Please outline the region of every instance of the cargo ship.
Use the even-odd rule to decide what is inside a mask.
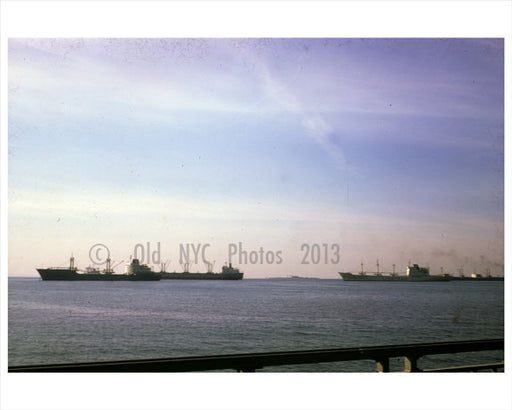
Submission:
[[[488,276],[483,276],[480,274],[473,274],[470,276],[451,276],[451,280],[456,281],[504,281],[504,277],[502,276],[494,276],[486,275]]]
[[[125,274],[116,274],[112,268],[110,257],[106,262],[106,267],[103,271],[93,268],[88,268],[83,272],[79,271],[74,265],[74,257],[70,257],[70,266],[66,268],[57,267],[45,268],[36,268],[42,280],[47,281],[154,281],[162,279],[160,273],[155,273],[146,265],[140,264],[138,259],[133,259],[130,264],[126,265]]]
[[[419,267],[416,263],[411,266],[408,266],[405,275],[400,275],[395,273],[387,274],[381,273],[377,271],[377,273],[369,275],[362,270],[357,274],[346,272],[338,272],[344,281],[380,281],[399,282],[397,281],[406,282],[420,282],[439,281],[443,282],[450,281],[451,277],[448,275],[430,275],[429,268],[423,267]]]
[[[208,264],[208,272],[199,272],[193,273],[189,271],[188,267],[188,263],[184,264],[184,268],[183,272],[165,272],[165,265],[162,265],[162,270],[160,273],[162,279],[202,280],[239,280],[243,279],[243,273],[237,268],[233,268],[231,263],[222,267],[222,271],[218,273],[214,273],[212,270],[212,264]]]

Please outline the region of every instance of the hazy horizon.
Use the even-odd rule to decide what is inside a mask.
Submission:
[[[242,244],[244,251],[280,253],[283,262],[239,264],[238,254],[232,260],[250,279],[294,275],[338,279],[337,271],[359,271],[361,261],[367,271],[374,271],[377,258],[383,271],[403,272],[409,262],[454,274],[462,267],[465,274],[490,272],[503,276],[504,250],[504,39],[158,39],[10,39],[8,43],[9,109],[8,172],[9,276],[37,276],[36,267],[65,265],[72,253],[80,269],[90,265],[89,248],[98,243],[107,245],[116,264],[130,259],[136,245],[150,243],[152,252],[160,242],[160,259],[171,271],[180,269],[179,244],[209,244],[207,258],[216,262],[215,271],[228,259],[229,244]],[[317,263],[303,264],[305,244],[329,251],[326,264],[323,252]],[[334,245],[339,246],[339,263],[332,263]],[[193,265],[190,271],[205,270],[203,262]]]

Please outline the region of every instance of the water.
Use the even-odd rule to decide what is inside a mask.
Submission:
[[[364,283],[309,279],[279,279],[228,281],[91,282],[47,282],[34,278],[9,278],[9,309],[8,334],[9,366],[35,364],[191,356],[200,355],[296,350],[496,338],[504,338],[504,282]],[[335,371],[375,371],[375,363],[369,362],[349,362],[267,368],[266,371]],[[420,365],[431,367],[458,364],[458,360],[493,361],[503,360],[503,352],[489,352],[474,358],[470,354],[445,356],[420,361]],[[402,364],[397,359],[390,364],[398,370]]]

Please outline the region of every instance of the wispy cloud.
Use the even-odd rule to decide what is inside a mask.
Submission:
[[[272,104],[269,108],[287,113],[297,118],[299,123],[303,130],[303,134],[308,137],[326,153],[337,165],[346,170],[353,170],[354,168],[348,162],[340,145],[340,141],[336,141],[337,138],[333,136],[333,128],[320,112],[307,108],[308,103],[304,103],[285,81],[285,80],[278,75],[273,73],[264,57],[258,56],[249,49],[245,49],[242,54],[242,58],[248,61],[248,66],[252,68],[259,82],[264,95],[266,104]]]

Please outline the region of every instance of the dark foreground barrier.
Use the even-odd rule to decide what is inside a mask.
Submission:
[[[390,372],[389,359],[395,357],[404,357],[404,372],[434,371],[445,372],[466,372],[484,370],[490,370],[495,371],[504,367],[504,362],[423,370],[418,367],[417,362],[419,358],[429,355],[498,350],[504,350],[504,339],[481,340],[380,346],[298,351],[239,354],[172,358],[81,363],[9,367],[9,372],[192,372],[231,369],[241,372],[253,372],[264,367],[273,366],[364,360],[372,360],[376,362],[376,371],[385,372]]]

